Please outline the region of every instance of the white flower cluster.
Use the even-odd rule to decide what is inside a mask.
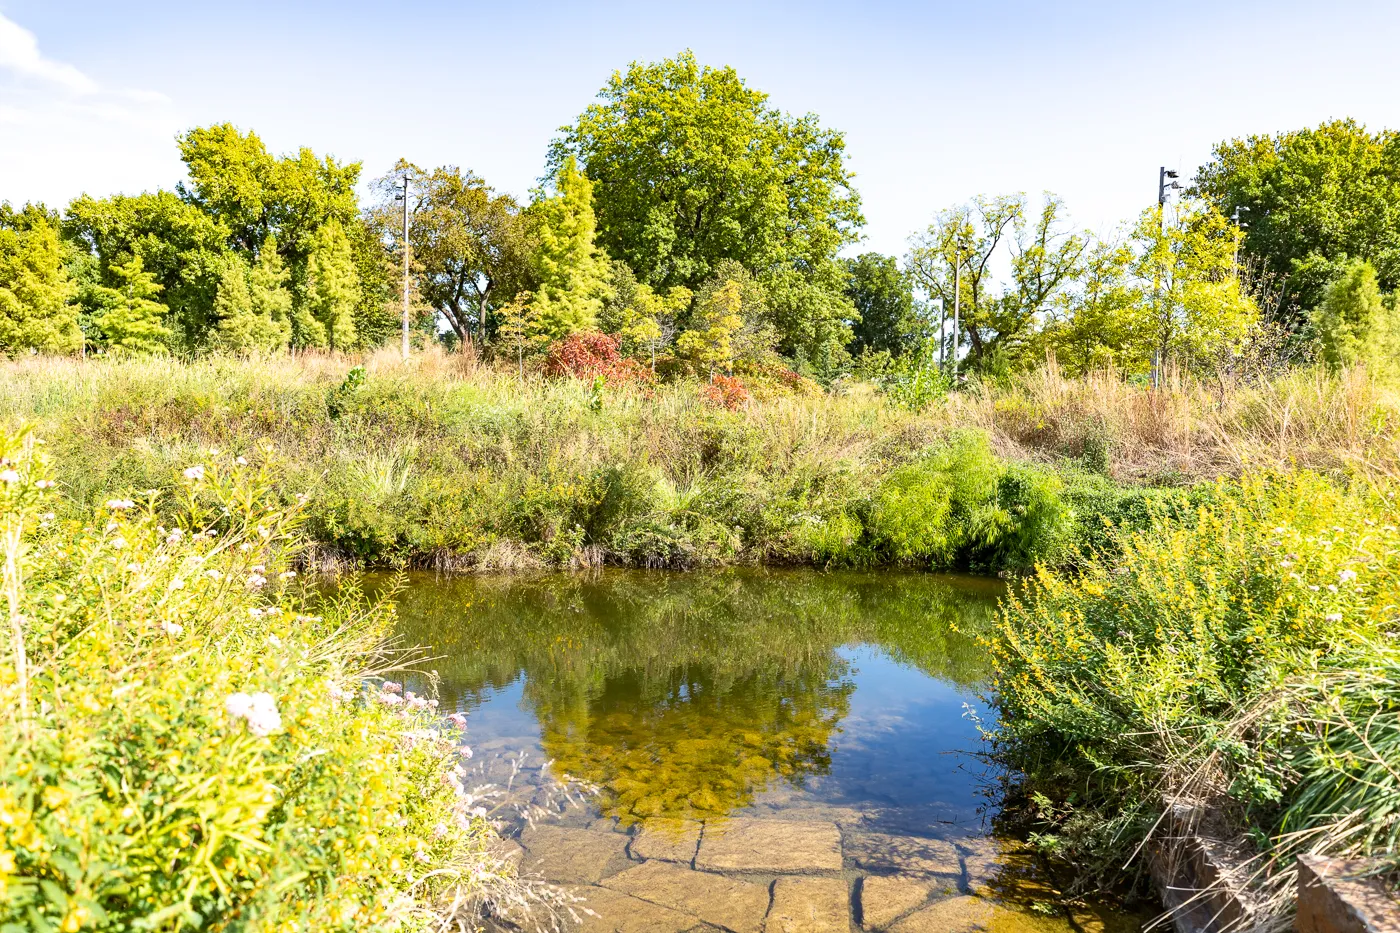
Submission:
[[[234,719],[245,719],[250,732],[259,736],[265,736],[282,728],[282,720],[273,697],[264,691],[250,695],[239,691],[229,696],[225,703],[226,712]]]

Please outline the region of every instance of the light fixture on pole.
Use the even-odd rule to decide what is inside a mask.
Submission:
[[[395,195],[395,201],[403,201],[403,252],[404,256],[403,275],[402,340],[401,353],[404,361],[408,360],[410,352],[410,274],[409,215],[409,179],[406,172],[401,181],[402,187],[401,193]]]
[[[1240,216],[1242,211],[1246,213],[1251,209],[1247,206],[1237,205],[1232,213],[1231,218],[1235,228],[1234,245],[1232,260],[1232,270],[1237,280],[1239,275],[1238,264],[1238,256],[1242,230],[1247,228],[1248,224],[1242,222]]]

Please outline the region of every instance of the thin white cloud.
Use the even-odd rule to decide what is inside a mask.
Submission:
[[[0,69],[7,70],[18,76],[58,85],[77,94],[94,94],[100,90],[96,82],[71,65],[46,58],[40,53],[36,36],[0,13]]]
[[[180,175],[173,139],[180,126],[170,99],[159,91],[107,88],[74,65],[44,56],[34,33],[0,14],[0,128],[0,201],[43,200],[58,207],[82,190],[97,195],[167,186]]]

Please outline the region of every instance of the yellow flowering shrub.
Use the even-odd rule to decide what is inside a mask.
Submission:
[[[0,557],[4,562],[0,608],[8,622],[0,654],[0,930],[52,931],[105,930],[389,930],[429,928],[493,899],[514,896],[502,865],[485,855],[492,831],[459,784],[460,729],[439,721],[429,700],[399,693],[371,674],[391,661],[380,648],[393,608],[350,594],[321,600],[302,587],[292,568],[298,509],[279,505],[268,489],[269,466],[208,452],[202,463],[190,463],[175,491],[110,499],[81,522],[54,520],[53,503],[64,487],[47,473],[42,447],[29,437],[0,435]]]
[[[1214,805],[1262,841],[1278,830],[1291,799],[1306,778],[1290,763],[1305,735],[1257,719],[1244,729],[1237,721],[1260,700],[1301,677],[1354,664],[1400,630],[1400,520],[1392,488],[1345,487],[1319,475],[1302,471],[1248,476],[1237,482],[1219,482],[1187,513],[1160,511],[1145,529],[1118,532],[1114,546],[1091,559],[1075,575],[1045,570],[1004,600],[996,633],[990,640],[1001,721],[995,736],[1000,752],[1018,770],[1049,831],[1041,840],[1051,846],[1101,845],[1102,863],[1082,848],[1066,853],[1074,860],[1116,872],[1160,814],[1164,795],[1205,792],[1199,783],[1203,761],[1211,760]]]

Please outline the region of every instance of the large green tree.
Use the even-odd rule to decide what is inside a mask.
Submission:
[[[854,355],[866,350],[887,352],[895,356],[906,350],[916,335],[919,325],[915,315],[915,301],[910,277],[901,270],[895,257],[868,252],[843,262],[849,276],[845,291],[860,318],[852,324],[853,339],[850,348]]]
[[[292,318],[292,338],[297,346],[308,348],[350,349],[356,345],[355,310],[361,299],[360,282],[350,241],[338,221],[331,220],[319,229],[307,261],[301,306]]]
[[[1380,287],[1390,290],[1400,285],[1400,133],[1388,129],[1372,133],[1353,120],[1336,120],[1310,129],[1238,138],[1218,144],[1209,162],[1200,168],[1195,181],[1196,190],[1227,218],[1242,207],[1243,252],[1261,261],[1268,272],[1284,278],[1285,296],[1280,309],[1281,323],[1300,331],[1311,310],[1321,303],[1332,278],[1350,259],[1367,259],[1376,270]]]
[[[29,205],[15,211],[6,203],[0,203],[0,355],[33,350],[48,353],[67,353],[81,349],[83,337],[78,323],[78,309],[70,302],[75,288],[66,275],[64,250],[56,219],[40,205]]]
[[[161,191],[133,196],[119,195],[98,199],[83,195],[71,202],[66,213],[65,232],[79,250],[96,260],[97,284],[110,288],[123,287],[123,281],[115,270],[138,256],[144,269],[160,286],[161,303],[167,305],[175,343],[187,349],[198,349],[207,343],[217,322],[214,306],[229,251],[229,232],[225,226],[171,192]],[[80,300],[89,313],[96,313],[95,292],[84,288]]]
[[[493,312],[510,302],[518,292],[532,286],[531,254],[534,247],[533,231],[513,197],[493,190],[479,176],[454,166],[442,166],[428,171],[401,159],[392,171],[376,181],[374,186],[378,199],[370,214],[384,241],[402,263],[402,202],[396,201],[405,174],[409,178],[410,241],[412,266],[421,298],[446,321],[464,346],[474,341],[485,343]]]
[[[555,338],[596,328],[599,315],[610,292],[611,267],[607,255],[595,245],[596,222],[592,199],[593,184],[579,169],[575,160],[569,156],[561,165],[556,181],[557,193],[536,203],[531,210],[537,219],[538,247],[534,256],[534,274],[538,283],[531,305],[537,326],[546,337]]]
[[[843,159],[845,146],[841,133],[822,127],[814,114],[795,118],[770,106],[766,95],[748,86],[732,68],[702,67],[689,51],[650,65],[636,62],[612,76],[593,104],[554,143],[549,160],[552,172],[574,155],[595,184],[599,244],[628,264],[642,282],[654,288],[698,287],[724,259],[736,261],[765,281],[785,352],[814,357],[834,342],[843,346],[850,334],[842,322],[852,315],[836,253],[854,239],[864,218]]]

